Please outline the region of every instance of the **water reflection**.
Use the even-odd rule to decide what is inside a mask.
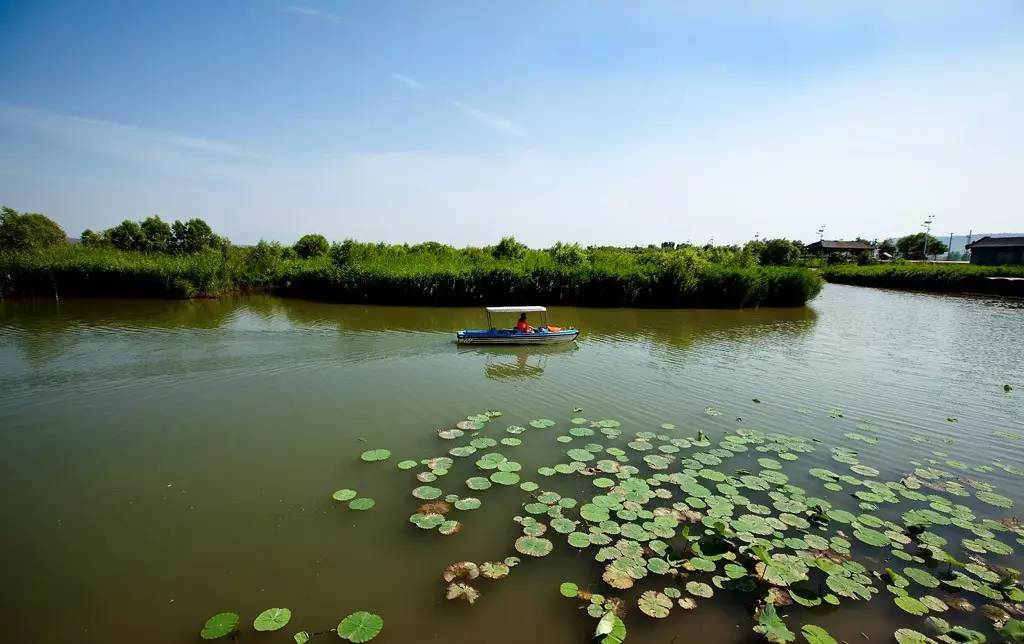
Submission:
[[[483,359],[485,376],[492,380],[536,379],[542,375],[550,360],[572,355],[580,349],[576,342],[559,345],[545,347],[485,347],[457,346],[457,350],[460,355],[479,357]]]

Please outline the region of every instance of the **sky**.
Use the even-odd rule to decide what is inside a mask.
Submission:
[[[815,240],[822,225],[827,239],[881,238],[919,232],[926,216],[934,216],[933,234],[1024,231],[1024,4],[1017,0],[843,2],[547,1],[489,2],[312,0],[0,1],[0,204],[50,215],[71,235],[157,214],[168,220],[201,217],[237,244],[276,239],[288,244],[307,232],[368,241],[491,244],[507,234],[538,248],[558,241],[618,245],[676,242],[741,243],[756,236]]]

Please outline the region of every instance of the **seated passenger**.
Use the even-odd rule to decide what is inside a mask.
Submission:
[[[515,329],[517,332],[526,333],[532,333],[534,329],[527,321],[527,317],[525,313],[521,313],[519,320],[516,324]]]

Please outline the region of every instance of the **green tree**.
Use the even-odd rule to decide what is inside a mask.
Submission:
[[[173,235],[171,227],[168,223],[163,221],[159,216],[155,215],[142,221],[140,226],[144,241],[144,250],[152,252],[166,252],[171,250]]]
[[[927,249],[928,255],[935,255],[947,253],[948,247],[940,240],[923,232],[899,238],[896,244],[897,248],[902,255],[908,259],[925,259],[924,249],[926,236],[927,238]]]
[[[879,251],[882,253],[887,253],[893,257],[897,251],[897,248],[894,242],[890,239],[885,239],[887,240],[883,240],[879,246]]]
[[[761,248],[759,257],[761,265],[774,265],[778,266],[791,265],[795,264],[799,259],[802,253],[803,247],[799,242],[780,238],[765,241],[763,247]]]
[[[589,257],[587,251],[582,248],[578,243],[566,244],[558,241],[549,251],[554,261],[559,264],[570,267],[578,267],[589,263]]]
[[[106,243],[106,239],[102,233],[97,233],[89,229],[85,229],[80,235],[80,242],[82,246],[89,247],[97,247],[102,246]]]
[[[294,245],[294,249],[298,256],[304,259],[319,257],[327,254],[330,248],[329,242],[323,235],[315,234],[307,234],[300,238]]]
[[[511,236],[507,236],[502,238],[496,246],[492,250],[493,257],[500,260],[519,260],[524,258],[528,249],[526,246],[518,242]]]
[[[59,225],[44,215],[37,213],[20,213],[12,208],[4,207],[0,211],[0,249],[21,250],[42,248],[66,242],[66,235]]]
[[[139,223],[129,220],[125,220],[113,228],[107,230],[104,234],[114,248],[126,251],[138,251],[145,250],[145,238],[141,227]]]
[[[184,222],[176,220],[172,225],[172,242],[171,247],[178,252],[189,254],[195,253],[215,247],[222,246],[224,242],[214,234],[210,226],[203,219],[194,218]]]
[[[256,275],[259,281],[264,281],[273,277],[280,265],[283,250],[277,242],[268,242],[261,240],[256,246],[248,250],[245,261],[246,266],[249,272]]]

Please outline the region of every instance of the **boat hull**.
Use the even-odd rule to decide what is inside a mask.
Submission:
[[[502,331],[495,331],[473,330],[461,331],[457,333],[457,343],[464,345],[544,345],[568,343],[574,341],[578,337],[579,331],[572,329],[557,332],[517,333]]]

